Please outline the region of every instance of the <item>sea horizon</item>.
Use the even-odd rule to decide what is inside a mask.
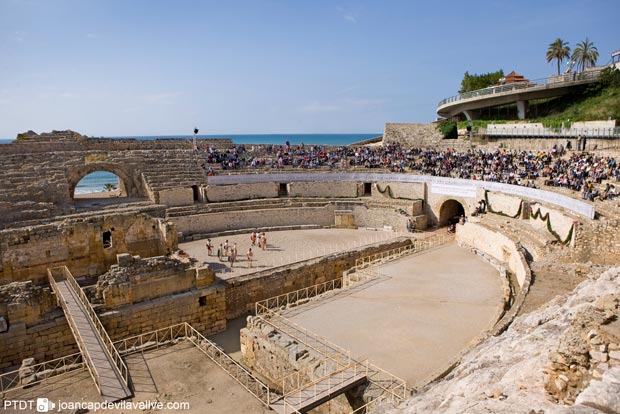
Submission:
[[[195,137],[202,139],[230,139],[236,144],[263,144],[284,145],[287,140],[293,145],[298,145],[302,143],[313,145],[346,145],[376,137],[381,136],[382,132],[376,133],[340,133],[336,134],[324,133],[313,134],[309,133],[301,134],[270,133],[250,134],[200,134]],[[192,139],[194,135],[162,135],[134,136],[129,135],[125,136],[108,136],[94,137],[92,138],[115,139],[129,139],[144,140],[167,139]],[[15,139],[0,139],[0,144],[6,144],[15,141]]]

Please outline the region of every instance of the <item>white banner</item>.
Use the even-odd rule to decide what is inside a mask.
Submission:
[[[445,184],[431,183],[431,193],[434,194],[446,195],[455,197],[470,198],[476,198],[476,187],[463,185],[457,185]]]

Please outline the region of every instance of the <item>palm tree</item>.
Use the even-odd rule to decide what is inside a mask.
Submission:
[[[557,60],[557,74],[560,75],[560,65],[562,61],[570,56],[570,48],[568,45],[568,43],[559,38],[558,38],[549,45],[546,55],[546,59],[549,64],[553,60]]]
[[[574,50],[572,55],[572,59],[581,67],[581,71],[584,71],[588,67],[595,65],[599,55],[597,49],[592,42],[588,41],[588,38],[586,37],[585,41],[578,43]]]
[[[110,183],[105,183],[103,187],[104,191],[108,192],[113,191],[117,188],[116,187],[114,184]]]

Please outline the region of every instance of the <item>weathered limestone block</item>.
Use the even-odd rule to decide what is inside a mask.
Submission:
[[[215,272],[207,266],[202,266],[204,267],[196,268],[196,287],[202,287],[207,286],[214,282],[215,278]]]
[[[605,413],[611,413],[620,412],[620,384],[611,382],[611,380],[605,381],[604,379],[601,381],[592,381],[589,386],[579,395],[575,401],[575,405],[583,405],[598,409]]]
[[[20,385],[28,385],[33,383],[37,381],[34,369],[32,366],[36,364],[35,358],[27,358],[22,361],[19,371]]]

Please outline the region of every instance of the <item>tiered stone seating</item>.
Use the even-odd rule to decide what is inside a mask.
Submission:
[[[323,198],[319,199],[313,198],[271,198],[267,199],[257,199],[216,203],[198,204],[190,206],[171,207],[167,209],[166,215],[168,218],[200,214],[222,212],[232,211],[261,210],[279,208],[304,207],[321,207],[333,203],[354,203],[361,204],[364,202],[357,200],[353,200],[349,198]]]
[[[142,173],[146,183],[153,192],[165,189],[179,187],[188,187],[194,185],[206,185],[206,175],[199,166],[191,151],[187,150],[164,150],[160,151],[150,151],[144,154],[144,165]]]

